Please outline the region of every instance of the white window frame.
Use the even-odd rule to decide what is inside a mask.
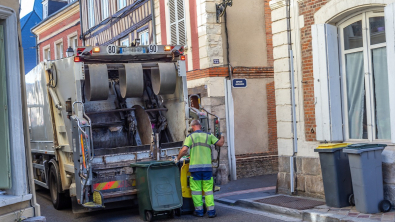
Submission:
[[[94,4],[94,0],[88,0],[88,27],[91,28],[95,26],[95,15]]]
[[[63,39],[64,38],[60,39],[54,42],[55,60],[56,59],[60,59],[64,58],[64,50]],[[59,43],[61,46],[61,51],[58,57],[58,47]]]
[[[130,41],[129,36],[126,37],[120,40],[120,46],[125,46],[130,47]],[[123,43],[125,43],[126,42],[128,43],[124,45]]]
[[[42,48],[43,52],[43,60],[51,60],[50,51],[51,51],[50,48],[50,44],[47,45]],[[49,59],[48,59],[47,55],[48,56],[49,53]],[[49,52],[46,52],[47,51]]]
[[[149,32],[148,28],[144,30],[143,30],[139,32],[138,31],[138,36],[140,40],[140,44],[143,45],[149,45],[150,43]],[[141,37],[145,34],[149,34],[146,36],[148,36],[148,40],[147,44],[143,44],[142,40],[143,38]]]
[[[117,9],[120,10],[124,8],[125,6],[126,8],[127,2],[126,0],[118,0],[117,3]]]
[[[374,121],[375,119],[374,91],[372,90],[373,76],[373,72],[371,62],[371,50],[377,48],[386,47],[387,43],[382,43],[370,45],[370,36],[368,27],[370,17],[384,17],[383,9],[382,8],[377,11],[372,9],[361,12],[355,15],[351,16],[339,23],[339,47],[341,67],[340,69],[342,82],[342,93],[343,91],[342,100],[343,105],[344,141],[355,142],[362,142],[360,141],[369,142],[382,142],[386,143],[390,142],[390,139],[376,139],[375,125]],[[366,104],[367,131],[368,139],[349,139],[348,113],[347,88],[346,76],[345,55],[350,53],[354,53],[356,52],[363,52],[364,62],[364,71],[365,75],[364,77]],[[343,29],[349,25],[361,20],[362,22],[363,33],[362,31],[363,47],[344,50],[344,38]],[[369,76],[365,74],[369,72]]]
[[[108,0],[101,0],[101,19],[104,20],[109,17],[109,4]]]

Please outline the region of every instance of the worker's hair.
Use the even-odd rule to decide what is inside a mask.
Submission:
[[[190,123],[191,127],[197,125],[201,126],[201,125],[200,121],[195,119],[196,120],[192,120],[191,125]]]

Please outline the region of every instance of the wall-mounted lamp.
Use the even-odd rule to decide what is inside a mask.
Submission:
[[[216,19],[217,23],[220,23],[220,16],[221,18],[224,14],[227,6],[231,7],[233,4],[233,0],[223,0],[223,2],[219,4],[217,2],[216,7]]]
[[[74,55],[74,50],[70,47],[72,46],[69,46],[66,51],[67,58],[68,57],[70,57]]]

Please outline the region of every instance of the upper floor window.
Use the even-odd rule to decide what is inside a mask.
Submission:
[[[341,66],[343,93],[343,103],[346,140],[361,139],[365,139],[370,141],[377,140],[391,140],[389,96],[387,61],[385,26],[384,14],[379,12],[367,12],[354,17],[346,21],[339,26],[340,38]]]
[[[78,46],[78,36],[76,35],[69,37],[68,43],[70,44],[68,46],[72,48],[74,51],[75,54],[76,52],[76,50]]]
[[[63,58],[63,42],[61,41],[57,43],[55,43],[55,59],[59,59]]]
[[[169,4],[170,26],[170,34],[171,44],[174,45],[186,45],[186,36],[185,19],[184,4],[184,0],[169,0]]]
[[[125,7],[126,5],[126,0],[118,0],[118,5],[117,3],[118,7],[118,11],[119,10]]]
[[[141,46],[142,45],[149,45],[149,32],[147,28],[146,30],[139,32],[139,37]]]
[[[108,19],[109,13],[109,4],[108,0],[101,0],[102,20],[106,19],[107,17]]]
[[[43,53],[43,59],[46,60],[51,60],[51,56],[50,47],[49,46],[46,48],[44,48]]]
[[[94,6],[94,0],[88,0],[88,22],[89,28],[91,28],[95,25],[95,21]]]
[[[127,37],[121,40],[120,41],[120,45],[123,46],[128,46],[129,47],[130,46],[129,41],[129,37]]]

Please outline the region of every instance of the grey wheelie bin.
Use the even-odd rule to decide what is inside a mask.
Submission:
[[[382,159],[381,154],[386,145],[382,144],[353,144],[344,149],[343,151],[348,154],[355,200],[356,208],[359,212],[371,214],[377,213],[381,211],[386,212],[391,209],[391,204],[388,200],[384,200],[383,189],[382,166]]]
[[[320,160],[323,180],[326,204],[327,206],[340,208],[348,206],[353,203],[350,203],[353,191],[352,188],[351,175],[349,167],[349,161],[346,153],[343,152],[343,149],[351,144],[343,143],[339,143],[337,144],[323,144],[317,147],[314,151],[319,153]]]
[[[175,214],[175,210],[180,208],[182,205],[182,199],[179,169],[173,161],[149,161],[145,162],[141,162],[130,165],[135,169],[136,181],[138,190],[137,195],[138,200],[140,217],[145,221],[152,221],[155,216],[166,216],[173,218]]]

